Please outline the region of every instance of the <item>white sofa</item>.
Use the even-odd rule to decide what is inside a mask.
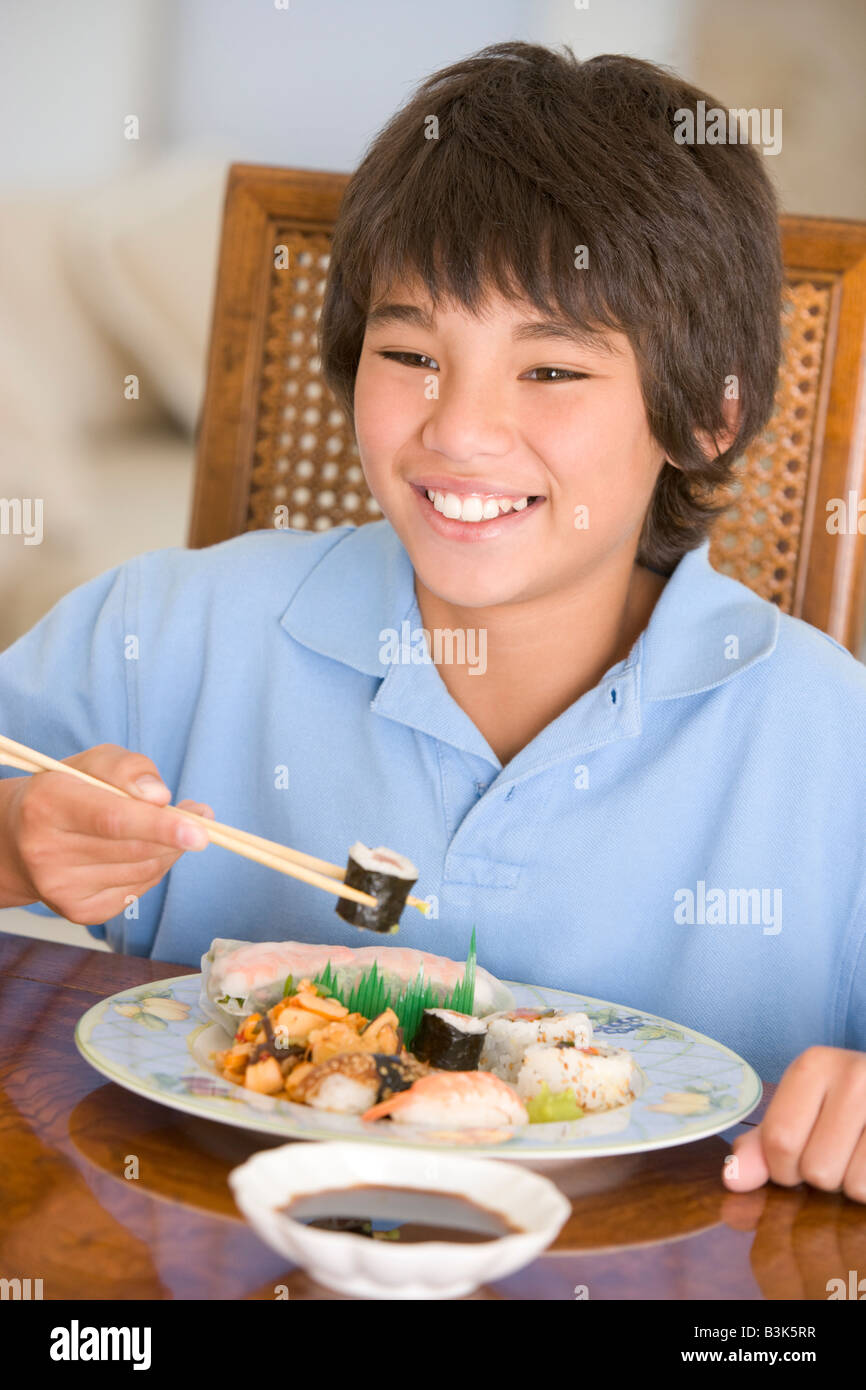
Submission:
[[[64,194],[33,194],[0,201],[0,498],[41,501],[42,540],[32,544],[14,532],[14,513],[7,508],[6,534],[0,534],[0,649],[10,644],[71,588],[138,552],[185,542],[192,482],[193,436],[202,395],[226,165],[211,157],[180,153],[107,186]],[[128,398],[126,382],[138,378],[138,398]]]

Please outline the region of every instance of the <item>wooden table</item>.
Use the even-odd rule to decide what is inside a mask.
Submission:
[[[135,985],[189,972],[189,967],[53,944],[0,933],[0,1278],[42,1278],[44,1299],[274,1299],[274,1285],[286,1284],[291,1300],[337,1299],[260,1242],[239,1216],[226,1181],[228,1172],[253,1152],[284,1141],[180,1113],[129,1093],[96,1072],[80,1057],[72,1039],[75,1022],[98,999]],[[769,1186],[749,1194],[730,1194],[721,1183],[720,1170],[738,1126],[723,1135],[646,1155],[615,1157],[542,1167],[573,1202],[573,1215],[549,1251],[527,1268],[470,1296],[475,1299],[573,1300],[580,1285],[596,1300],[827,1300],[827,1280],[866,1270],[866,1207],[839,1195]],[[123,1176],[130,1155],[139,1159],[138,1179]],[[757,1124],[769,1097],[748,1121]]]

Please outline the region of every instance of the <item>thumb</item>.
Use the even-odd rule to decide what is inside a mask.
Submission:
[[[759,1125],[751,1128],[735,1140],[732,1149],[734,1161],[726,1161],[723,1173],[723,1181],[730,1190],[737,1192],[750,1191],[765,1184],[769,1178],[769,1170],[763,1150],[761,1129]]]
[[[201,803],[191,800],[184,800],[177,803],[177,808],[195,813],[207,819],[215,820],[214,810],[206,803]]]

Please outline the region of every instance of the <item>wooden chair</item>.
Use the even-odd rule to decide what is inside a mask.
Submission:
[[[321,530],[347,522],[362,524],[382,515],[365,485],[356,445],[344,417],[318,373],[316,333],[334,222],[349,175],[234,164],[229,170],[205,396],[199,424],[195,489],[189,544],[194,547],[210,545],[246,531],[281,524]],[[860,645],[866,597],[866,537],[858,528],[858,503],[866,494],[866,401],[864,397],[864,331],[866,327],[866,223],[786,216],[781,225],[787,285],[784,319],[785,345],[773,420],[741,460],[730,509],[716,522],[711,539],[712,563],[793,614],[826,631],[856,653]],[[288,248],[288,268],[278,268],[275,247]],[[846,528],[839,531],[833,520],[844,503]],[[866,534],[866,500],[861,526]]]

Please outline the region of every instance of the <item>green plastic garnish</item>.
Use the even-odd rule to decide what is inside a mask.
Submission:
[[[439,998],[439,992],[426,980],[421,967],[415,979],[403,986],[387,986],[375,963],[357,979],[349,990],[341,989],[329,962],[323,971],[315,977],[314,982],[323,994],[335,998],[347,1007],[350,1013],[357,1012],[372,1020],[389,1006],[395,1012],[403,1032],[404,1046],[410,1049],[425,1008],[436,1007],[446,1008],[467,1014],[472,1014],[475,991],[476,951],[475,928],[473,928],[464,976],[445,999]]]
[[[584,1110],[578,1106],[572,1089],[553,1094],[546,1083],[542,1083],[542,1087],[540,1093],[526,1102],[526,1107],[530,1123],[545,1123],[578,1119],[584,1116]]]

